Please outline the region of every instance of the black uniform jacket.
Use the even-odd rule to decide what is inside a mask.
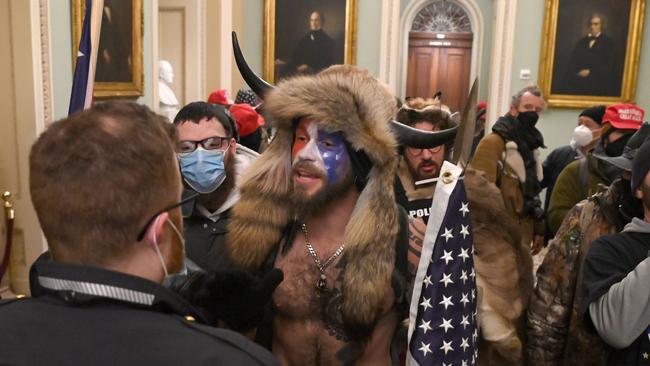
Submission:
[[[32,298],[0,301],[0,365],[209,365],[276,365],[277,361],[270,353],[237,333],[198,324],[201,320],[191,306],[162,286],[142,278],[97,268],[42,261],[33,265],[30,274]]]
[[[209,272],[228,269],[232,268],[225,246],[225,238],[228,231],[227,227],[230,220],[230,208],[219,215],[219,219],[215,222],[206,217],[198,211],[196,204],[196,200],[192,200],[183,206],[183,216],[184,234],[186,245],[186,253],[187,257],[202,269]],[[192,194],[187,189],[182,195]]]

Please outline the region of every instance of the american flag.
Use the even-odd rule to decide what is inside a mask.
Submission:
[[[90,107],[92,103],[93,89],[95,72],[96,58],[103,7],[103,0],[86,0],[84,20],[78,50],[69,105],[69,115]]]
[[[478,333],[476,323],[476,309],[477,299],[473,258],[473,249],[472,228],[468,203],[463,181],[459,179],[462,169],[446,161],[441,170],[440,179],[437,184],[424,240],[411,303],[409,325],[409,337],[407,365],[455,365],[462,366],[475,364],[477,357]]]

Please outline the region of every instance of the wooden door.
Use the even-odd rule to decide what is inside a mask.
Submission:
[[[452,111],[460,111],[466,100],[469,86],[472,46],[472,33],[438,33],[410,32],[409,37],[409,46],[407,80],[407,91],[406,96],[421,97],[430,97],[440,90],[443,94],[443,103],[449,106]]]

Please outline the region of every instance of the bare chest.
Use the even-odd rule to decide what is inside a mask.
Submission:
[[[274,293],[273,299],[277,315],[297,320],[302,319],[320,319],[320,312],[323,305],[323,292],[317,287],[324,285],[327,292],[339,287],[342,273],[339,262],[344,253],[338,257],[322,272],[318,268],[303,239],[298,236],[291,247],[285,253],[280,252],[277,256],[275,266],[284,272],[284,280]],[[333,254],[336,249],[321,251],[325,255],[317,254],[322,262]]]

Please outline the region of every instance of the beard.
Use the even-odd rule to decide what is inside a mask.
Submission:
[[[293,172],[299,168],[305,171],[310,175],[316,177],[321,180],[322,184],[321,188],[310,196],[306,189],[300,185],[293,184],[293,190],[291,196],[291,201],[293,205],[298,219],[303,219],[317,212],[322,211],[323,208],[340,198],[354,186],[354,176],[351,170],[348,170],[342,178],[337,182],[330,185],[326,172],[319,169],[310,163],[304,162],[299,162],[293,166]]]
[[[439,174],[440,167],[438,163],[436,161],[432,160],[427,160],[429,161],[425,161],[421,162],[418,166],[418,168],[417,181],[421,180],[434,178],[438,176]],[[433,170],[429,173],[422,173],[420,174],[421,169],[425,167],[429,167],[429,166],[433,167]]]

